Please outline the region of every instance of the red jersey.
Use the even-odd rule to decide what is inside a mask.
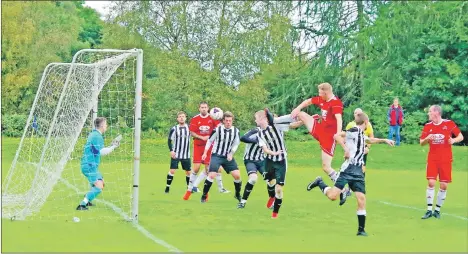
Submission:
[[[337,128],[337,121],[335,115],[336,114],[343,114],[343,105],[340,99],[335,96],[330,99],[327,101],[318,96],[314,97],[313,97],[309,100],[311,100],[312,104],[319,106],[321,109],[321,115],[322,119],[321,124],[323,124],[324,128],[325,129],[336,132]]]
[[[429,140],[429,146],[428,161],[440,161],[445,162],[452,161],[452,145],[447,141],[453,136],[451,135],[457,136],[460,134],[460,130],[456,124],[453,121],[449,120],[442,119],[442,123],[436,124],[432,121],[426,124],[423,129],[421,134],[420,139],[425,139],[429,134],[433,134],[434,138],[431,140]]]
[[[203,117],[200,113],[191,119],[189,127],[189,130],[196,133],[197,135],[204,136],[210,136],[213,131],[215,128],[220,122],[219,120],[215,120],[211,118],[209,114]],[[194,145],[201,146],[205,146],[207,142],[207,141],[194,138]]]

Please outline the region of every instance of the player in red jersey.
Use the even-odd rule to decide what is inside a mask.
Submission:
[[[318,87],[319,96],[308,99],[304,101],[291,112],[291,117],[295,118],[296,117],[306,126],[309,132],[320,144],[322,151],[322,167],[325,173],[327,173],[332,181],[335,182],[338,177],[338,173],[331,168],[332,159],[334,154],[336,144],[334,137],[337,134],[341,133],[342,127],[342,123],[343,105],[340,99],[333,94],[332,86],[328,83],[321,83]],[[316,115],[311,116],[305,112],[301,112],[302,109],[312,104],[321,107],[321,116]]]
[[[193,146],[193,164],[192,171],[190,177],[188,188],[183,198],[184,200],[188,200],[192,192],[198,192],[197,185],[206,178],[207,174],[206,170],[208,167],[210,162],[211,156],[209,156],[204,160],[202,160],[202,156],[208,139],[215,128],[220,122],[219,120],[215,120],[210,117],[209,113],[209,107],[207,102],[201,102],[199,105],[199,112],[201,113],[193,117],[190,122],[189,128],[191,135],[194,139]],[[222,177],[219,172],[216,178],[218,185],[219,191],[223,193],[228,193],[230,192],[223,188]],[[202,162],[205,166],[205,170],[201,172],[197,179],[197,176]],[[211,147],[210,149],[208,154],[211,154]]]
[[[451,176],[453,156],[452,155],[452,144],[461,142],[464,138],[458,126],[451,120],[442,119],[442,108],[438,105],[434,105],[429,108],[428,117],[430,122],[425,125],[420,136],[420,144],[423,146],[429,143],[429,151],[427,159],[426,172],[426,177],[428,181],[428,186],[426,191],[427,205],[427,211],[421,219],[427,219],[431,217],[440,218],[440,209],[444,202],[446,197],[446,192],[448,185],[452,180]],[[435,192],[434,188],[438,176],[440,185],[437,197],[437,204],[434,212],[432,211],[433,201]]]

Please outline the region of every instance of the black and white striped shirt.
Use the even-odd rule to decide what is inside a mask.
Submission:
[[[212,150],[212,155],[217,155],[222,157],[226,157],[229,153],[234,154],[240,144],[239,131],[236,127],[232,126],[230,129],[226,129],[223,124],[221,124],[215,128],[212,133],[205,147],[205,150],[209,149],[210,146],[214,143]]]
[[[342,166],[341,171],[343,171],[350,165],[362,166],[364,163],[364,152],[366,144],[366,141],[368,138],[364,133],[362,129],[358,127],[354,127],[346,131],[345,145],[349,150],[349,158]]]
[[[183,124],[185,125],[176,125],[171,128],[169,133],[168,140],[169,151],[174,151],[176,154],[176,158],[179,159],[189,159],[190,157],[190,133],[189,128],[187,124]]]
[[[259,140],[258,136],[258,132],[261,130],[258,127],[251,130],[241,137],[241,141],[246,143],[246,145],[244,153],[244,160],[259,161],[263,161],[265,157],[263,150],[258,144]]]
[[[259,138],[259,147],[267,146],[268,149],[274,152],[281,150],[284,152],[279,155],[273,156],[269,154],[265,157],[273,161],[280,161],[285,160],[287,156],[286,147],[284,139],[284,131],[287,131],[289,128],[289,122],[282,124],[274,124],[274,126],[269,126],[265,129],[260,130],[258,134]]]

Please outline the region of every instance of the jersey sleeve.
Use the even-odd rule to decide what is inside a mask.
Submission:
[[[311,103],[314,105],[319,105],[321,101],[321,98],[318,96],[310,98]]]
[[[196,123],[195,119],[194,121],[195,117],[191,119],[189,126],[189,131],[193,132],[197,132],[197,131],[199,127]]]
[[[174,143],[175,137],[175,129],[176,128],[172,127],[169,132],[168,139],[168,147],[171,152],[173,150],[172,143],[173,141]]]
[[[343,105],[341,101],[342,100],[336,99],[331,101],[331,107],[333,115],[340,114],[342,115],[343,113]]]
[[[349,122],[346,127],[345,130],[348,130],[352,128],[353,126],[354,128],[354,122],[352,121],[353,122]]]
[[[425,139],[428,135],[429,134],[428,130],[428,128],[429,130],[428,125],[425,125],[421,133],[420,138],[421,139]]]
[[[459,128],[455,123],[456,122],[450,121],[451,125],[451,127],[450,125],[452,135],[457,136],[461,133],[460,129]]]
[[[288,131],[290,126],[290,123],[282,123],[280,124],[275,124],[274,127],[279,130],[285,132],[283,131]]]

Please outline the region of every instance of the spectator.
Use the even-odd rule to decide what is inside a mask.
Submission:
[[[400,105],[399,106],[399,102],[398,98],[395,98],[392,105],[390,107],[387,114],[388,120],[390,124],[388,139],[392,140],[394,134],[396,138],[395,143],[398,147],[400,144],[400,129],[403,122],[404,113]]]

